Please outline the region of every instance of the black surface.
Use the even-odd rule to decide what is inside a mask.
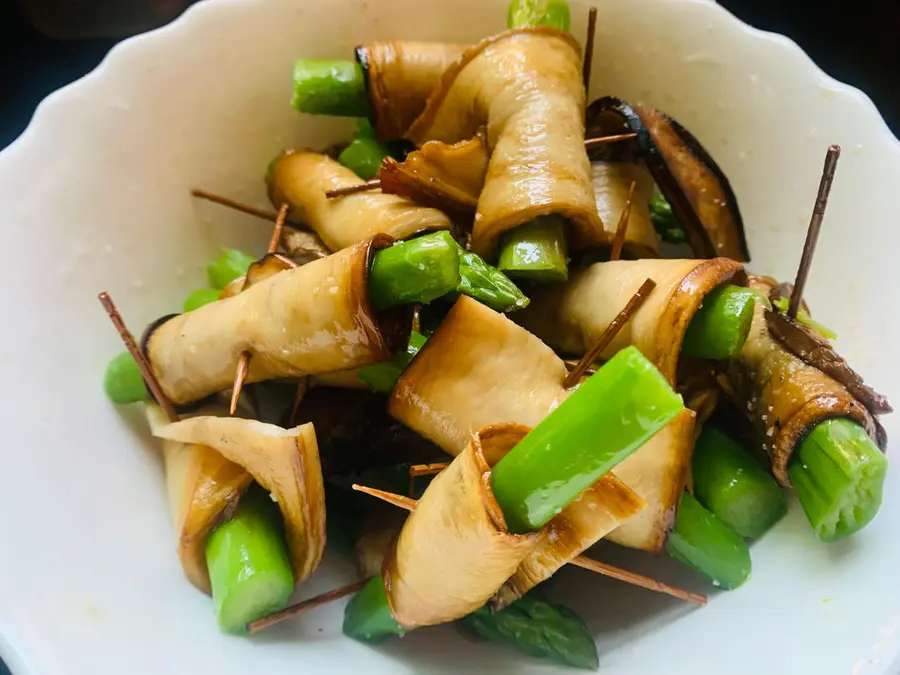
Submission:
[[[819,65],[836,78],[859,87],[873,98],[895,133],[900,133],[900,93],[890,80],[900,69],[900,49],[894,41],[900,30],[900,2],[864,0],[852,3],[841,0],[824,0],[814,3],[804,0],[757,2],[753,0],[723,0],[721,4],[752,25],[788,35],[799,43]],[[12,141],[27,124],[37,103],[47,94],[86,73],[97,65],[116,40],[110,39],[62,41],[48,39],[29,26],[13,0],[0,0],[0,62],[6,65],[0,97],[0,149]]]

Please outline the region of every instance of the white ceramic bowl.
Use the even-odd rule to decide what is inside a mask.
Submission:
[[[109,289],[134,329],[178,306],[185,293],[203,282],[202,266],[222,244],[262,251],[268,229],[259,221],[190,199],[189,189],[198,186],[264,204],[263,171],[275,152],[299,142],[321,147],[348,134],[350,122],[298,116],[288,105],[292,64],[297,56],[346,58],[361,41],[388,38],[475,40],[503,27],[506,0],[267,0],[219,0],[198,5],[173,25],[117,46],[96,72],[46,99],[24,135],[0,156],[0,200],[7,262],[2,270],[4,400],[0,410],[0,652],[17,674],[80,673],[346,673],[554,671],[497,645],[471,643],[450,627],[423,631],[381,648],[366,647],[340,635],[341,602],[250,640],[223,637],[217,630],[209,601],[186,582],[175,557],[159,459],[137,420],[108,404],[99,385],[105,362],[121,347],[94,296]],[[900,178],[900,149],[866,96],[827,77],[788,39],[750,29],[713,4],[696,0],[596,0],[599,12],[592,94],[611,93],[664,108],[697,134],[732,179],[747,225],[755,270],[789,279],[795,270],[826,147],[836,141],[844,149],[807,295],[822,321],[839,331],[841,351],[880,389],[900,400],[897,303],[892,280],[900,243],[896,193]],[[798,507],[753,549],[754,578],[739,591],[716,595],[702,611],[576,570],[553,582],[553,594],[582,612],[601,644],[601,669],[623,675],[638,673],[889,673],[900,667],[900,542],[900,471],[893,467],[880,517],[851,542],[827,546],[816,543]],[[305,597],[352,578],[351,563],[331,557],[298,595]],[[636,554],[605,551],[641,569],[658,566]],[[575,5],[573,33],[584,34],[585,5]],[[662,560],[664,578],[683,576]],[[896,437],[900,426],[889,416],[887,430]],[[696,579],[684,574],[681,582],[703,588]]]

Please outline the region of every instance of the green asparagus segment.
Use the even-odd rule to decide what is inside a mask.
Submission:
[[[683,409],[681,397],[674,392],[653,364],[631,345],[616,354],[535,428],[492,469],[492,489],[510,530],[519,533],[537,530],[609,470],[641,447]]]
[[[352,170],[361,178],[365,180],[370,180],[379,174],[383,159],[390,154],[389,148],[373,138],[356,137],[339,155],[338,160],[344,166]]]
[[[218,527],[208,538],[206,544],[206,557],[212,589],[213,600],[220,628],[225,634],[246,634],[247,624],[285,607],[293,591],[294,585],[293,576],[284,541],[280,512],[263,489],[252,487],[241,499],[232,518]]]
[[[649,207],[652,225],[662,240],[667,243],[674,244],[681,244],[686,242],[686,236],[683,228],[673,212],[671,206],[656,189],[649,203]]]
[[[345,609],[342,631],[347,636],[361,641],[373,643],[381,640],[390,635],[402,636],[407,632],[393,618],[387,598],[383,580],[380,575],[372,578],[348,604]]]
[[[786,501],[783,491],[771,475],[766,472],[751,456],[730,437],[716,428],[707,425],[696,442],[692,462],[694,496],[721,521],[742,537],[753,538],[761,536],[786,513]]]
[[[541,527],[616,464],[635,451],[684,409],[682,401],[655,367],[635,347],[628,347],[617,354],[582,384],[492,469],[492,490],[511,532],[525,532]],[[383,590],[369,589],[376,584],[383,586],[383,580],[379,577],[368,585],[347,606],[344,623],[344,634],[370,641],[391,634],[402,634],[403,629],[392,619]],[[597,401],[603,401],[605,405],[598,407]]]
[[[188,312],[192,311],[207,304],[217,301],[221,291],[217,289],[197,289],[188,296],[183,305],[183,311]]]
[[[460,272],[461,280],[457,289],[458,293],[466,295],[479,301],[496,311],[506,312],[524,308],[529,304],[530,300],[505,274],[495,267],[488,264],[478,255],[459,247]]]
[[[223,249],[219,258],[207,266],[207,274],[211,287],[215,289],[223,289],[234,280],[245,275],[249,267],[256,259],[248,254],[234,249]]]
[[[701,358],[720,360],[731,358],[738,354],[747,338],[751,327],[756,297],[756,293],[750,289],[726,284],[715,289],[704,298],[702,305],[691,321],[685,335],[681,354]]]
[[[513,229],[503,235],[497,267],[511,277],[540,281],[565,281],[568,276],[567,249],[565,234],[566,220],[560,216],[541,216],[530,222]]]
[[[667,551],[673,557],[711,579],[715,586],[730,590],[738,588],[750,577],[751,565],[749,548],[744,540],[699,503],[689,492],[684,492],[676,516],[675,526],[667,541]]]
[[[368,118],[364,117],[359,117],[356,122],[356,130],[353,138],[370,139],[376,139],[376,133],[374,128]]]
[[[486,605],[463,619],[464,624],[481,636],[493,642],[509,644],[534,657],[554,660],[565,665],[588,669],[597,669],[599,662],[596,645],[583,620],[572,610],[562,605],[553,604],[539,598],[534,593],[530,593],[495,614]]]
[[[823,336],[832,340],[837,339],[837,333],[824,325],[816,321],[801,307],[798,311],[797,316],[797,321],[817,331]],[[788,312],[789,306],[789,298],[778,298],[771,302],[772,307],[784,313]]]
[[[407,349],[397,354],[390,362],[375,364],[360,368],[357,372],[357,377],[365,383],[375,392],[385,393],[392,390],[402,373],[425,343],[427,338],[419,333],[413,331],[410,335]]]
[[[300,112],[313,114],[356,117],[364,117],[368,115],[368,104],[366,95],[364,74],[360,65],[354,61],[332,60],[299,59],[294,65],[292,106]]]
[[[547,26],[568,32],[571,26],[570,8],[567,2],[560,0],[511,0],[508,9],[508,29],[535,26]]]
[[[428,303],[454,290],[460,284],[458,245],[448,232],[442,231],[398,243],[377,252],[374,256],[368,283],[371,300],[376,311],[408,303]]]
[[[789,467],[789,475],[799,500],[818,538],[824,542],[838,541],[859,531],[872,521],[880,508],[888,461],[860,424],[848,419],[840,418],[825,421],[815,426],[800,443]]]
[[[103,383],[105,393],[113,403],[121,405],[149,400],[149,395],[141,372],[130,353],[126,351],[119,354],[110,361],[105,372]]]

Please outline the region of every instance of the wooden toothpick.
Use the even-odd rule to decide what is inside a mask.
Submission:
[[[643,304],[656,285],[652,279],[647,278],[622,310],[613,320],[601,335],[591,349],[580,359],[578,363],[567,375],[563,383],[564,388],[570,388],[576,385],[583,374],[595,361],[616,335]]]
[[[669,585],[646,576],[604,563],[585,556],[578,556],[572,560],[571,564],[593,572],[649,590],[671,596],[687,602],[691,602],[702,606],[707,604],[708,599],[706,595],[692,592],[673,586]]]
[[[244,383],[249,371],[251,352],[243,351],[239,358],[233,382],[229,411],[230,416],[235,416]],[[287,203],[283,203],[277,214],[267,250],[267,254],[275,254],[280,244],[288,209]],[[245,279],[242,291],[249,287],[249,274]]]
[[[367,584],[371,577],[325,592],[312,598],[290,606],[284,609],[252,622],[247,625],[248,632],[253,634],[315,608],[359,591]]]
[[[192,189],[191,194],[195,197],[209,201],[251,215],[270,221],[274,221],[277,217],[276,212],[258,208],[248,204],[231,199],[227,197],[212,193],[199,189]]]
[[[161,386],[156,378],[148,361],[131,333],[127,328],[121,315],[107,292],[101,292],[97,297],[106,311],[111,321],[118,332],[125,346],[137,364],[144,380],[151,391],[158,404],[171,422],[177,422],[180,418],[173,404],[163,391]]]
[[[582,556],[577,556],[568,563],[614,579],[656,592],[666,594],[684,601],[704,605],[708,602],[706,596],[681,589],[639,574]],[[410,511],[415,511],[418,501],[397,494],[353,484],[353,489],[370,495],[395,506]],[[438,466],[434,464],[425,466]]]
[[[352,489],[369,495],[393,505],[408,511],[414,511],[417,505],[417,500],[404,496],[374,488],[357,484],[353,484]]]
[[[610,255],[610,261],[616,261],[620,259],[624,245],[625,238],[632,208],[633,198],[636,185],[636,181],[632,181],[628,193],[625,205],[619,220],[612,244]]]
[[[380,188],[381,181],[377,179],[373,179],[357,185],[334,189],[326,192],[326,198],[330,199],[332,198],[350,195]]]
[[[617,134],[594,138],[585,140],[585,150],[591,150],[603,145],[632,139],[637,137],[637,133],[630,133]]]
[[[439,473],[449,466],[449,462],[438,462],[440,463],[421,464],[411,465],[409,471],[409,492],[410,498],[414,494],[415,480],[416,477],[431,475],[435,475]]]
[[[796,276],[787,314],[791,319],[795,319],[801,306],[804,291],[820,231],[837,164],[841,150],[839,145],[831,145],[827,152],[821,177],[816,200],[809,225],[801,259]]]
[[[583,81],[587,100],[589,100],[588,95],[589,90],[595,38],[597,15],[597,8],[592,6],[589,10],[587,32],[584,55],[583,68]]]

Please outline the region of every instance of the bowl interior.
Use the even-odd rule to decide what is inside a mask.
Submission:
[[[219,0],[197,6],[172,26],[118,46],[96,73],[44,101],[23,137],[0,156],[0,197],[10,258],[2,270],[4,328],[0,341],[8,395],[1,409],[3,486],[0,495],[0,650],[16,672],[220,673],[349,671],[356,666],[369,673],[486,671],[549,672],[554,666],[525,660],[509,649],[472,641],[452,627],[424,630],[378,649],[358,644],[340,635],[341,601],[248,641],[220,636],[208,601],[184,580],[176,558],[159,459],[135,411],[117,411],[104,398],[100,384],[105,362],[122,348],[95,298],[108,289],[135,332],[153,318],[177,310],[185,294],[204,283],[203,265],[224,245],[262,252],[269,232],[264,222],[191,199],[189,189],[200,187],[264,206],[264,167],[279,150],[303,144],[319,149],[350,134],[351,121],[299,116],[289,108],[292,63],[298,56],[347,58],[356,43],[392,38],[470,42],[504,27],[506,0],[396,0],[379,3],[363,0]],[[591,95],[614,94],[665,109],[696,134],[731,178],[748,228],[754,270],[790,279],[796,269],[826,147],[839,142],[844,149],[808,289],[808,298],[819,319],[840,333],[840,349],[873,385],[898,399],[900,358],[891,347],[899,324],[889,276],[900,241],[892,186],[900,182],[900,148],[866,98],[821,74],[792,42],[748,29],[714,4],[699,1],[597,0],[599,16]],[[622,673],[768,672],[777,652],[780,672],[847,672],[861,664],[883,673],[900,651],[897,628],[900,587],[892,580],[900,555],[896,538],[898,470],[890,471],[882,516],[860,536],[841,545],[817,545],[797,505],[775,531],[754,545],[754,579],[738,592],[716,595],[703,611],[578,570],[565,572],[548,584],[548,593],[580,611],[601,642],[601,666]],[[607,546],[598,555],[697,589],[704,585],[675,566]],[[352,562],[331,553],[313,580],[297,592],[304,598],[353,579]],[[586,6],[573,2],[573,33],[584,35]],[[896,421],[886,418],[889,435],[900,432]]]

